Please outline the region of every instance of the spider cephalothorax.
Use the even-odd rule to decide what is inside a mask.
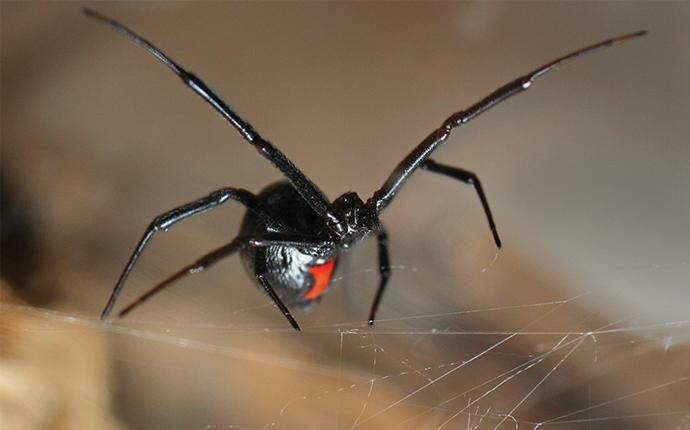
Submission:
[[[137,260],[154,234],[192,216],[214,208],[230,200],[236,201],[248,208],[238,236],[231,242],[203,256],[165,280],[120,312],[121,317],[147,299],[181,277],[204,270],[223,258],[239,251],[249,272],[297,331],[299,327],[288,308],[308,309],[317,303],[330,284],[341,253],[368,235],[375,235],[378,241],[380,282],[369,313],[368,324],[373,324],[378,307],[390,276],[390,269],[386,232],[379,218],[405,182],[418,168],[451,177],[474,187],[480,199],[496,245],[500,248],[501,242],[480,181],[475,174],[460,168],[440,164],[428,157],[449,137],[453,130],[510,97],[528,89],[536,78],[569,60],[588,52],[646,34],[641,31],[606,40],[571,53],[546,64],[504,85],[467,109],[452,114],[400,162],[381,187],[364,203],[355,192],[347,192],[331,203],[322,191],[277,148],[265,139],[222,100],[198,77],[187,71],[146,40],[117,22],[85,8],[86,15],[106,23],[145,49],[168,67],[191,89],[220,113],[258,152],[275,166],[288,179],[269,186],[258,195],[236,188],[221,188],[204,197],[173,209],[154,218],[128,261],[101,315],[105,319],[111,310]]]
[[[379,220],[377,212],[371,207],[366,205],[355,192],[347,192],[336,199],[333,203],[334,208],[345,224],[345,231],[340,238],[341,246],[347,248],[363,238],[371,232],[380,230],[382,227]]]

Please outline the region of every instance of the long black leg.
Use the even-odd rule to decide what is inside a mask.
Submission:
[[[116,284],[106,305],[101,314],[101,319],[105,319],[111,311],[123,287],[126,280],[147,244],[157,231],[165,231],[175,224],[197,214],[214,208],[231,199],[240,202],[250,210],[254,211],[263,217],[267,217],[254,195],[244,189],[224,188],[213,192],[207,196],[192,202],[182,205],[156,217],[149,225],[140,241],[136,247]]]
[[[581,49],[550,62],[516,79],[497,89],[483,99],[466,109],[455,113],[445,120],[439,129],[435,130],[416,147],[393,171],[380,189],[376,191],[366,205],[380,214],[392,200],[403,184],[412,174],[450,134],[452,129],[468,122],[489,109],[515,95],[528,89],[537,78],[568,61],[589,52],[608,46],[644,35],[646,30],[633,33],[609,39]]]
[[[257,251],[255,261],[255,266],[254,268],[256,275],[258,281],[264,289],[267,294],[273,301],[280,311],[286,318],[294,329],[297,331],[301,331],[300,327],[286,306],[275,292],[266,278],[266,259],[265,248],[262,247]]]
[[[459,168],[440,164],[431,159],[427,159],[421,164],[421,168],[430,171],[446,175],[459,180],[470,185],[473,185],[478,195],[482,205],[497,247],[501,249],[501,243],[493,217],[486,197],[484,193],[483,188],[479,179],[475,173]]]
[[[380,281],[374,300],[371,306],[368,323],[369,325],[373,325],[375,321],[375,316],[389,279],[391,271],[390,266],[388,250],[388,238],[385,230],[382,225],[377,235],[378,243],[378,249]]]
[[[313,248],[318,245],[331,246],[335,245],[332,243],[315,240],[299,235],[274,233],[276,234],[268,234],[260,238],[256,239],[235,238],[232,242],[217,249],[203,256],[193,263],[180,270],[152,288],[119,313],[118,317],[123,317],[129,313],[141,304],[171,284],[188,275],[199,273],[207,269],[220,260],[229,256],[237,251],[244,246],[266,247],[279,245],[293,247],[304,247]]]
[[[247,239],[247,245],[258,247],[278,246],[293,247],[298,248],[302,247],[311,249],[319,247],[333,247],[337,246],[334,242],[303,235],[287,233],[267,233],[260,237]]]
[[[323,241],[312,240],[303,236],[288,234],[268,234],[260,239],[246,239],[241,237],[235,238],[232,242],[221,247],[203,256],[191,264],[183,268],[155,286],[129,305],[119,313],[118,317],[123,317],[128,314],[144,302],[171,284],[189,275],[196,274],[206,270],[219,261],[233,254],[246,245],[261,247],[274,246],[279,245],[293,247],[299,247],[301,246],[310,248],[322,244],[325,246],[333,246],[332,243],[323,243]]]
[[[199,273],[209,268],[219,261],[231,255],[237,251],[242,247],[243,243],[242,238],[235,238],[233,241],[203,256],[191,264],[185,267],[158,284],[129,305],[119,313],[119,317],[123,317],[154,295],[173,283],[188,275]]]
[[[346,223],[339,218],[331,204],[320,189],[310,180],[277,148],[261,136],[249,123],[244,120],[235,112],[199,78],[182,67],[144,38],[118,22],[87,8],[83,9],[86,15],[108,24],[116,31],[124,35],[147,51],[163,63],[177,75],[187,86],[215,109],[248,141],[255,147],[260,154],[266,158],[285,175],[302,197],[317,214],[319,214],[333,232],[340,236],[345,232]]]

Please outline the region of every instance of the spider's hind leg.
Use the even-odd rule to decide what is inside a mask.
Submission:
[[[123,317],[151,297],[173,283],[188,275],[196,274],[206,270],[219,261],[235,253],[244,245],[244,241],[240,238],[235,238],[233,241],[205,255],[198,259],[193,263],[185,267],[169,277],[148,291],[120,312],[118,316]]]
[[[305,246],[312,247],[318,242],[308,241],[301,236],[285,234],[283,235],[268,234],[261,238],[257,239],[248,239],[242,236],[236,237],[233,241],[202,256],[193,263],[186,266],[155,286],[129,305],[118,314],[119,317],[123,317],[128,314],[141,304],[173,283],[187,276],[199,273],[208,269],[219,261],[228,257],[247,246],[265,247],[273,245]],[[268,284],[263,276],[258,280],[266,290]],[[270,296],[275,300],[274,295],[267,290]],[[284,307],[276,303],[282,312]],[[288,317],[291,324],[295,321]],[[299,331],[299,326],[295,328]],[[269,284],[268,288],[272,290]]]
[[[429,171],[446,175],[470,185],[474,186],[482,205],[497,247],[501,249],[501,241],[486,197],[484,193],[483,188],[479,179],[475,173],[459,168],[440,164],[431,159],[427,159],[421,164],[421,168]]]

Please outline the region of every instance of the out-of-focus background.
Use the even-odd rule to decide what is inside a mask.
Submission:
[[[595,3],[82,3],[2,2],[1,6],[1,82],[3,279],[0,325],[0,414],[10,429],[145,428],[189,429],[268,428],[453,428],[683,429],[690,428],[688,317],[690,266],[690,9],[687,2]],[[587,56],[539,79],[532,88],[455,132],[434,158],[477,172],[484,185],[505,246],[497,255],[477,197],[471,188],[425,172],[415,174],[385,214],[394,272],[374,329],[362,325],[377,284],[375,243],[364,242],[343,261],[329,295],[313,313],[296,315],[304,331],[297,335],[252,283],[236,257],[170,288],[127,318],[102,325],[97,316],[136,241],[154,215],[226,185],[258,191],[281,176],[208,107],[143,50],[79,11],[88,5],[138,31],[208,83],[332,197],[351,189],[367,199],[405,155],[444,119],[516,76],[570,51],[615,35],[646,28],[647,37]],[[232,238],[242,217],[242,208],[229,204],[156,237],[130,279],[118,306],[123,306],[165,276]]]

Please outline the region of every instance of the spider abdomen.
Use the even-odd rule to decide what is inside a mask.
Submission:
[[[265,269],[263,275],[279,297],[290,307],[302,310],[307,310],[317,303],[328,288],[337,265],[338,248],[321,246],[300,247],[280,245],[258,246],[248,244],[241,250],[241,256],[247,270],[255,280],[261,267]],[[322,220],[304,201],[291,184],[286,181],[281,181],[267,187],[258,195],[258,199],[271,219],[292,230],[297,234],[306,237],[314,237],[314,232],[324,228]],[[266,221],[250,210],[246,212],[241,226],[240,236],[250,239],[260,239],[273,233]],[[257,283],[258,287],[262,289],[261,285]]]

